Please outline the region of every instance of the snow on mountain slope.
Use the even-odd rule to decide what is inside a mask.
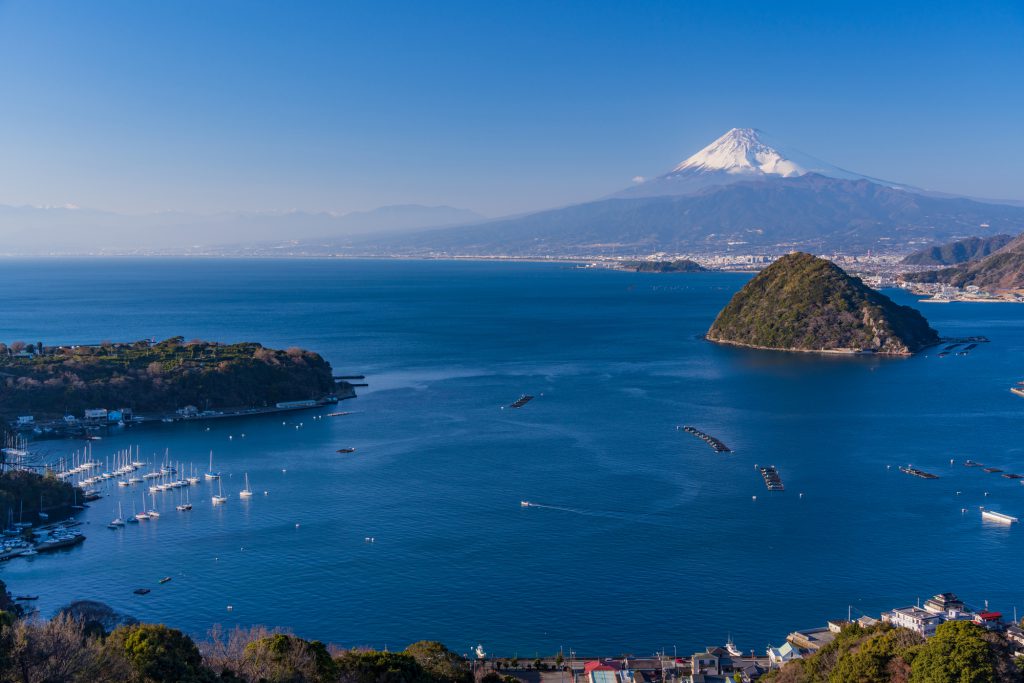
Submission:
[[[897,184],[879,180],[848,171],[793,149],[788,149],[758,129],[748,128],[733,128],[710,144],[685,160],[668,173],[617,193],[617,197],[631,197],[693,194],[705,188],[744,181],[799,177],[811,173],[844,180],[867,180],[900,189],[911,189]]]

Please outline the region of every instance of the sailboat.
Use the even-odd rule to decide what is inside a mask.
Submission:
[[[213,505],[218,505],[226,503],[227,497],[223,495],[222,490],[222,483],[218,477],[218,495],[212,496],[211,500]]]
[[[213,472],[213,452],[211,449],[210,453],[209,470],[204,474],[205,478],[209,480],[220,479],[220,472]]]
[[[109,526],[114,527],[120,527],[125,525],[121,509],[121,502],[118,505],[118,513],[116,517],[111,521]]]
[[[190,475],[187,479],[188,485],[197,485],[200,481],[199,477],[194,474],[194,465],[190,463]]]
[[[150,515],[145,511],[145,507],[144,492],[142,495],[142,512],[137,513],[135,516],[136,520],[142,521],[150,519]]]
[[[135,514],[136,510],[135,504],[133,499],[133,514],[125,520],[129,524],[138,524],[139,520]]]
[[[160,514],[155,508],[155,492],[152,496],[152,502],[153,508],[147,512],[150,518],[159,518]]]
[[[41,493],[40,498],[40,507],[39,511],[37,515],[40,520],[49,520],[49,515],[43,511],[43,498]]]
[[[240,498],[248,498],[252,497],[253,493],[250,487],[247,473],[245,473],[245,488],[239,492]]]
[[[185,501],[176,506],[177,511],[188,511],[192,510],[192,504],[189,502],[188,491],[186,488],[185,493]]]

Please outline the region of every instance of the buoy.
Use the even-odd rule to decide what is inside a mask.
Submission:
[[[287,471],[287,469],[282,469],[282,471],[281,469],[282,473],[286,473]]]
[[[227,609],[228,611],[232,611],[233,610],[233,606],[231,605],[227,605]]]
[[[297,523],[295,524],[295,528],[299,528],[301,524]]]
[[[752,495],[752,500],[755,501],[757,500],[757,496],[755,494],[753,497]]]

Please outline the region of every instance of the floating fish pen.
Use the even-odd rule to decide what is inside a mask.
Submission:
[[[702,440],[710,446],[716,453],[726,453],[731,452],[731,449],[725,445],[722,441],[691,426],[683,426],[681,430]]]
[[[1020,479],[1024,479],[1024,475],[1013,473],[1004,473],[1000,475],[1004,478],[1014,480]]]
[[[940,478],[936,475],[913,467],[908,465],[908,466],[899,468],[901,472],[926,479],[935,479]]]
[[[771,491],[780,491],[784,490],[784,486],[780,476],[777,470],[774,466],[760,467],[760,472],[764,480],[767,489]]]
[[[984,465],[980,463],[978,463],[972,460],[969,459],[965,461],[964,466],[967,467],[984,467]]]
[[[510,405],[511,408],[520,408],[524,406],[534,398],[532,395],[526,395],[524,394]]]
[[[982,470],[987,473],[1001,473],[1004,471],[1000,469],[995,467],[987,467]]]
[[[957,348],[962,345],[960,343],[956,343],[948,346],[943,350],[945,353],[949,353],[951,351]]]

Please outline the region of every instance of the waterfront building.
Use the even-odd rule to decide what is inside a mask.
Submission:
[[[783,645],[777,648],[773,647],[768,648],[767,653],[771,668],[778,668],[791,661],[797,659],[802,659],[802,653],[797,647],[787,640]]]
[[[951,611],[961,612],[965,611],[965,604],[953,593],[948,592],[935,595],[924,602],[923,608],[928,611],[936,613],[945,614]]]
[[[794,631],[787,636],[787,641],[791,643],[798,648],[811,652],[816,652],[823,647],[834,640],[837,633],[841,630],[841,626],[836,622],[831,622],[828,626],[824,627]]]
[[[897,608],[882,614],[882,621],[911,630],[926,638],[933,636],[938,625],[945,621],[945,615],[936,613],[914,606]]]

